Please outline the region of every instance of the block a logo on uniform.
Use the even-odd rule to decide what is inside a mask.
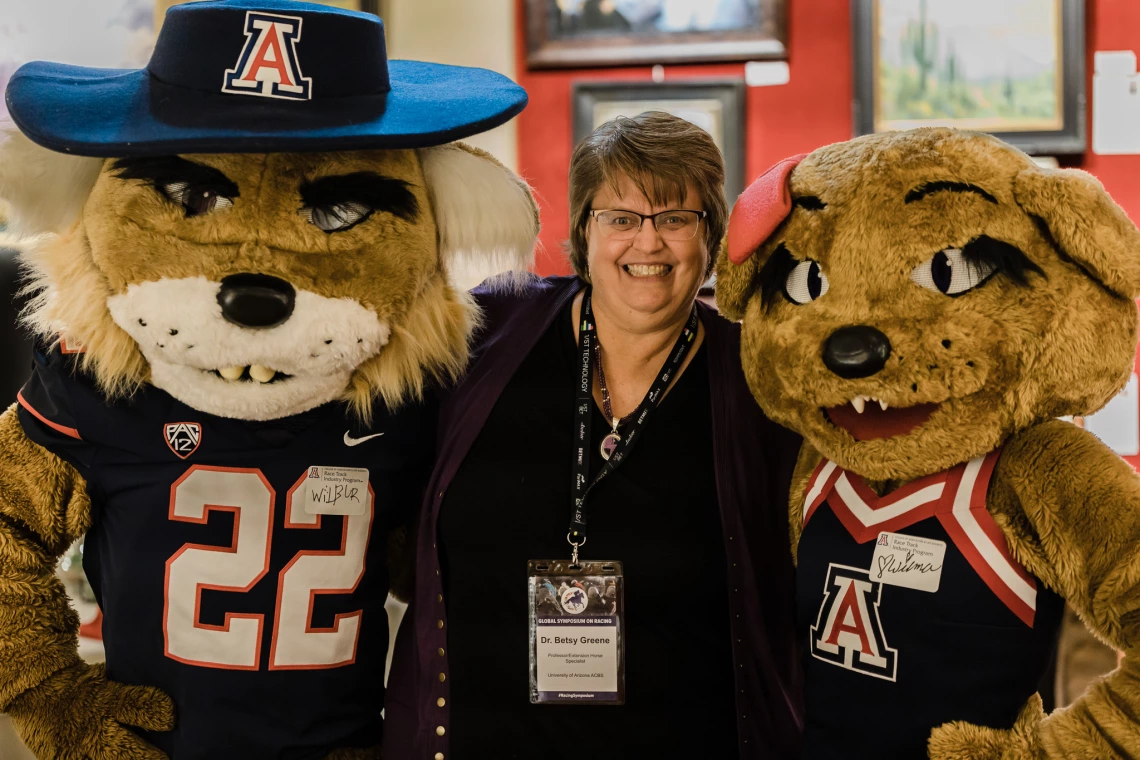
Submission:
[[[181,458],[186,459],[195,452],[201,442],[201,426],[195,422],[176,422],[164,424],[164,436],[167,444],[171,451]]]
[[[244,29],[246,41],[234,69],[226,69],[222,91],[228,93],[298,100],[311,100],[312,79],[303,77],[297,56],[296,45],[301,39],[302,18],[298,17],[247,11]]]
[[[810,628],[810,651],[815,658],[857,672],[891,681],[896,681],[897,650],[888,648],[878,613],[878,608],[882,584],[871,580],[868,570],[833,564],[829,565],[824,591],[825,595],[815,625]]]

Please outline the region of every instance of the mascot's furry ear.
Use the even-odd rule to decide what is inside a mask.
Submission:
[[[103,165],[103,159],[74,156],[51,151],[32,142],[9,121],[0,124],[0,196],[12,206],[12,227],[18,234],[27,235],[66,231],[79,219],[84,205]]]
[[[1059,170],[1026,168],[1014,178],[1014,195],[1019,206],[1038,221],[1043,231],[1063,258],[1072,262],[1089,276],[1117,295],[1131,299],[1140,298],[1140,232],[1092,175],[1080,170],[1069,169]]]
[[[724,249],[728,255],[720,257],[717,268],[716,303],[721,314],[734,321],[741,320],[748,303],[755,290],[754,281],[764,262],[757,252],[786,219],[793,209],[789,184],[792,171],[808,154],[800,154],[782,160],[754,181],[741,195],[734,206],[730,216]]]
[[[453,284],[462,284],[465,289],[493,275],[508,271],[525,272],[533,265],[535,242],[539,229],[538,209],[530,189],[525,182],[488,153],[462,143],[453,143],[443,146],[420,149],[419,153],[438,230],[440,250],[444,268]]]

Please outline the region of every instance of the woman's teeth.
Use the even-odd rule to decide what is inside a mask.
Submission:
[[[627,273],[634,277],[650,277],[663,276],[669,273],[673,267],[670,265],[661,264],[653,265],[646,265],[630,264],[623,267]]]

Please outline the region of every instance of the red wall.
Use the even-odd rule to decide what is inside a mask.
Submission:
[[[852,51],[848,0],[788,0],[790,83],[784,86],[747,88],[746,141],[746,183],[782,158],[852,137]],[[522,1],[518,0],[518,82],[529,92],[530,104],[519,118],[519,170],[538,192],[543,226],[538,266],[540,274],[565,273],[570,270],[561,248],[568,235],[567,172],[572,146],[571,83],[577,79],[611,79],[650,80],[650,68],[637,68],[531,72],[526,69]],[[1140,50],[1140,3],[1135,0],[1087,0],[1088,95],[1091,99],[1094,50]],[[1077,165],[1095,174],[1134,221],[1140,222],[1140,155],[1098,156],[1089,151]],[[666,66],[666,78],[743,76],[743,64]],[[1126,457],[1139,470],[1140,457]],[[1089,103],[1089,132],[1091,136],[1091,107]]]
[[[786,86],[747,88],[746,143],[746,183],[752,180],[770,165],[787,156],[851,137],[851,50],[848,0],[790,0],[788,27],[791,80]],[[519,118],[519,169],[539,194],[543,227],[538,269],[541,274],[564,273],[570,270],[560,247],[568,235],[567,172],[572,146],[571,82],[580,79],[651,80],[650,67],[556,71],[526,71],[523,0],[518,0],[518,80],[531,97],[528,106]],[[743,76],[743,64],[665,66],[665,79]]]
[[[1088,56],[1089,131],[1091,140],[1091,105],[1093,54],[1096,50],[1140,50],[1140,4],[1134,0],[1087,0],[1089,5],[1087,42]],[[1114,198],[1136,222],[1140,224],[1140,155],[1122,155],[1098,156],[1089,149],[1079,166],[1097,176]]]
[[[790,83],[783,86],[747,88],[746,143],[746,181],[750,181],[781,158],[852,137],[852,52],[848,0],[788,0]],[[545,274],[569,271],[560,247],[568,235],[567,172],[572,145],[571,83],[578,79],[651,80],[649,67],[558,71],[526,71],[522,2],[518,0],[518,82],[529,92],[530,104],[518,119],[520,172],[536,189],[540,198],[543,228],[538,272]],[[1088,0],[1088,90],[1090,97],[1094,50],[1140,49],[1140,3],[1135,0]],[[1134,219],[1140,221],[1140,156],[1098,156],[1089,151],[1079,166],[1097,175],[1114,197]],[[743,76],[743,64],[665,66],[666,78]]]
[[[1089,6],[1087,43],[1088,47],[1088,91],[1090,99],[1089,118],[1090,142],[1091,138],[1091,102],[1093,63],[1093,52],[1097,50],[1140,50],[1140,4],[1134,0],[1088,0]],[[1089,149],[1079,166],[1097,176],[1108,191],[1136,223],[1140,223],[1140,155],[1120,155],[1098,156]],[[1140,470],[1140,456],[1124,457],[1135,468]],[[1140,355],[1136,370],[1140,373]]]

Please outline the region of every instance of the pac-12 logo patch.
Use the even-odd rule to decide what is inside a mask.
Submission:
[[[175,423],[165,423],[164,428],[164,437],[169,448],[180,458],[185,459],[192,455],[199,445],[201,440],[201,426],[195,422],[177,422]]]
[[[810,652],[816,658],[853,671],[892,681],[896,681],[897,651],[888,647],[878,613],[878,608],[882,584],[871,580],[867,570],[830,563],[824,590],[825,596],[815,624],[810,630]]]
[[[298,100],[311,100],[312,80],[303,76],[295,47],[301,38],[302,18],[247,10],[244,29],[246,40],[235,67],[226,70],[222,91],[228,93]]]

